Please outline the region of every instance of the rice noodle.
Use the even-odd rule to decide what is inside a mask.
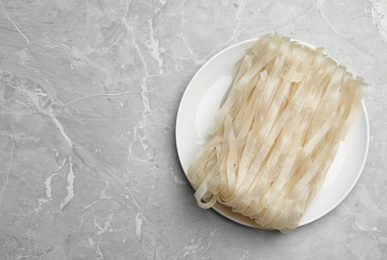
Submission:
[[[203,208],[211,208],[217,201],[233,209],[233,211],[249,217],[262,227],[280,230],[284,232],[295,228],[324,181],[326,173],[335,157],[340,142],[344,139],[355,110],[361,102],[363,82],[361,78],[353,79],[352,75],[325,54],[321,48],[312,49],[286,37],[281,37],[276,34],[263,36],[247,51],[245,56],[237,63],[237,73],[222,102],[216,118],[207,133],[206,140],[188,171],[188,178],[196,190],[195,195],[198,204]]]

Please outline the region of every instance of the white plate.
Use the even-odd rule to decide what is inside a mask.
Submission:
[[[193,161],[197,151],[208,128],[218,112],[219,105],[226,90],[229,86],[236,71],[234,64],[245,54],[245,50],[252,46],[256,39],[252,39],[234,45],[218,53],[202,66],[189,83],[182,98],[178,111],[176,125],[176,142],[178,155],[183,169],[186,175],[190,165]],[[362,108],[358,112],[350,128],[345,141],[341,143],[338,153],[328,173],[323,185],[301,220],[299,226],[305,225],[322,217],[340,204],[353,188],[360,176],[366,160],[369,143],[369,128],[366,108],[362,100]],[[226,217],[238,223],[253,227],[259,227],[250,219],[234,212],[230,208],[218,203],[213,208]]]

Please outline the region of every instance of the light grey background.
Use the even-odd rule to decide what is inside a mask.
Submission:
[[[381,0],[357,1],[180,1],[176,0],[80,1],[16,1],[0,0],[0,259],[8,259],[300,259],[305,258],[326,259],[387,259],[387,231],[386,112],[387,106],[387,3]],[[177,157],[174,138],[176,112],[181,96],[194,73],[212,56],[229,45],[273,31],[318,46],[325,46],[325,51],[357,75],[362,76],[369,85],[365,102],[369,115],[371,134],[369,154],[365,168],[358,184],[342,204],[325,217],[288,235],[248,228],[231,222],[211,210],[202,210],[196,204]]]

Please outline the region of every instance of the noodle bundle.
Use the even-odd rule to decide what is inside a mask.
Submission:
[[[324,53],[322,48],[312,48],[276,34],[264,36],[257,40],[236,65],[238,69],[232,83],[224,97],[217,115],[195,160],[191,165],[187,174],[189,180],[196,190],[195,195],[198,204],[203,208],[210,208],[218,202],[232,208],[233,211],[248,217],[264,228],[277,229],[284,232],[296,228],[300,220],[323,183],[326,174],[336,155],[340,141],[344,140],[356,107],[359,107],[362,96],[363,80],[359,78],[354,79],[344,66],[338,64]]]

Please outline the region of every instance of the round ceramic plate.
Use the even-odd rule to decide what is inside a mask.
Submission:
[[[186,175],[190,165],[193,161],[200,146],[207,130],[217,114],[220,103],[236,72],[235,63],[244,56],[246,50],[252,46],[256,39],[252,39],[234,45],[222,51],[213,57],[199,69],[188,85],[183,95],[178,111],[176,125],[176,142],[178,155],[183,169]],[[341,143],[336,157],[327,175],[323,185],[301,220],[299,226],[305,225],[322,217],[340,204],[353,188],[360,176],[367,156],[369,141],[369,128],[366,108],[362,100],[362,107],[358,111],[346,137],[345,141]],[[253,227],[259,227],[253,220],[236,213],[232,212],[230,208],[218,203],[213,208],[226,217],[238,223]]]

